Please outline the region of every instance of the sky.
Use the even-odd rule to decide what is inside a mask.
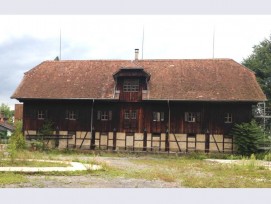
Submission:
[[[0,103],[8,104],[12,110],[18,101],[10,98],[23,77],[24,73],[46,60],[54,60],[56,56],[60,56],[60,31],[61,33],[61,60],[114,59],[134,60],[134,49],[139,48],[140,52],[139,57],[145,59],[198,59],[215,58],[230,58],[240,63],[252,53],[254,45],[269,37],[271,33],[271,15],[151,15],[0,15],[0,77],[1,81],[0,92]],[[143,39],[143,29],[144,31],[144,42]]]

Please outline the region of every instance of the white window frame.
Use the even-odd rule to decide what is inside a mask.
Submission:
[[[197,117],[197,113],[195,112],[185,112],[185,121],[188,122],[196,122],[197,118],[196,120]]]
[[[129,110],[125,110],[124,113],[124,118],[125,120],[129,120],[130,118],[130,111]]]
[[[130,114],[130,118],[133,119],[137,119],[137,111],[135,110],[131,110]]]
[[[161,122],[159,121],[163,122],[164,120],[164,112],[160,112],[154,111],[153,114],[153,121],[157,122]]]
[[[112,119],[112,110],[105,110],[107,111],[103,110],[99,110],[98,112],[97,110],[97,120],[104,121],[111,121]]]
[[[226,113],[225,115],[224,122],[227,123],[232,123],[233,119],[232,113]]]
[[[76,111],[72,110],[67,110],[66,113],[66,119],[71,120],[76,120],[77,119],[77,115]]]
[[[139,79],[125,79],[123,85],[123,92],[138,92],[139,90]]]
[[[69,120],[76,120],[76,115],[75,111],[71,110],[73,111],[69,111]]]
[[[38,110],[37,113],[38,120],[44,120],[46,115],[45,111],[43,110]]]
[[[101,121],[106,121],[110,118],[109,117],[108,111],[101,111]]]

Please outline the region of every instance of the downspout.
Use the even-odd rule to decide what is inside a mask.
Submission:
[[[93,118],[94,104],[95,100],[93,98],[93,101],[91,111],[91,134],[92,136],[93,126]]]
[[[168,111],[169,115],[168,126],[168,131],[170,134],[170,130],[171,124],[170,125],[171,121],[170,122],[171,113],[170,108],[169,99],[167,100],[168,104]]]

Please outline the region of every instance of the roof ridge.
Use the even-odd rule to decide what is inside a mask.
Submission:
[[[219,60],[220,61],[224,60],[226,61],[231,60],[236,61],[230,58],[205,58],[199,59],[201,58],[193,59],[179,59],[175,58],[171,59],[167,58],[169,59],[140,59],[136,60],[124,59],[87,59],[69,60],[61,60],[57,61],[53,60],[46,60],[39,64],[41,64],[45,62],[52,62],[56,63],[67,62],[74,62],[78,61],[82,62],[89,61],[120,61],[135,62],[133,63],[137,62],[137,63],[141,61],[211,61],[211,60],[215,61]],[[35,68],[34,66],[33,70]],[[37,66],[39,66],[38,64]]]

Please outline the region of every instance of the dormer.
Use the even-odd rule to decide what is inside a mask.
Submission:
[[[115,81],[115,97],[113,98],[117,98],[122,101],[128,101],[132,102],[141,101],[142,99],[142,95],[148,91],[148,82],[150,79],[150,74],[145,71],[143,67],[139,64],[138,60],[134,60],[119,69],[113,76],[113,77]]]

